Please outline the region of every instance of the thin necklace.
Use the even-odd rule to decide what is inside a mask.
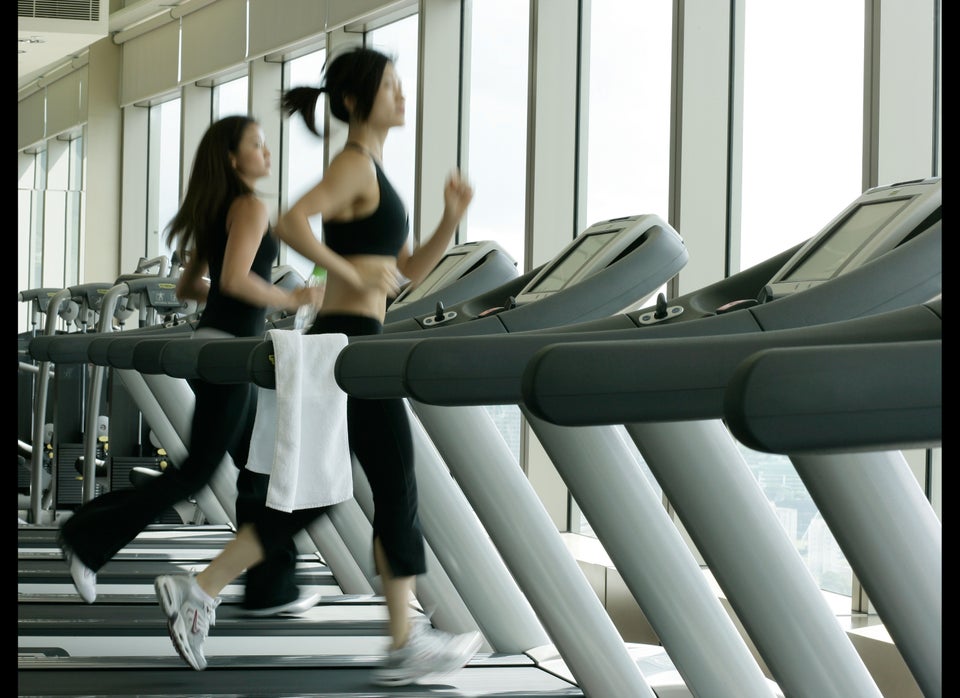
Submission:
[[[379,164],[380,162],[380,158],[377,158],[373,152],[373,151],[357,141],[353,140],[349,140],[344,144],[353,146],[367,154],[369,157]]]

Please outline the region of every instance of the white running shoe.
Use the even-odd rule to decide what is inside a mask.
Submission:
[[[63,556],[69,568],[72,580],[77,591],[80,596],[86,603],[91,604],[95,601],[97,595],[96,582],[96,573],[85,565],[73,552],[67,544],[61,539],[59,542]]]
[[[386,686],[397,686],[406,685],[430,675],[444,675],[462,668],[473,656],[481,645],[481,635],[475,632],[456,635],[435,629],[426,622],[420,621],[412,624],[406,644],[400,648],[389,652],[384,664],[373,672],[372,681],[375,685]]]
[[[212,604],[202,600],[205,595],[199,587],[193,575],[163,575],[156,578],[154,587],[162,609],[168,620],[168,628],[170,636],[179,654],[194,669],[200,671],[206,668],[207,664],[204,654],[203,647],[211,625],[215,625],[215,610],[220,602],[220,597],[216,598]]]

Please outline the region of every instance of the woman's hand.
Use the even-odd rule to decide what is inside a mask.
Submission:
[[[445,208],[444,215],[457,222],[462,218],[471,202],[474,194],[473,189],[469,182],[457,169],[447,179],[444,190],[444,198]]]
[[[322,304],[327,283],[323,282],[316,285],[312,285],[304,286],[301,290],[309,299],[303,304],[309,304],[319,308]]]
[[[399,293],[401,276],[397,268],[395,259],[387,257],[365,257],[350,260],[357,272],[361,283],[361,289],[377,289],[386,294],[389,298],[393,298]]]
[[[210,281],[204,276],[209,273],[207,264],[195,264],[196,253],[186,255],[187,259],[178,278],[175,293],[179,300],[188,301],[192,300],[201,303],[206,303],[210,286]]]
[[[304,305],[312,305],[318,308],[322,305],[325,289],[325,284],[321,284],[316,286],[304,286],[293,290],[290,294],[290,305],[287,309],[293,311]]]
[[[472,185],[456,168],[446,180],[443,191],[444,199],[444,208],[441,220],[431,236],[420,244],[411,252],[406,245],[400,250],[397,260],[397,267],[404,280],[418,285],[434,269],[452,240],[458,226],[473,198],[474,193]]]

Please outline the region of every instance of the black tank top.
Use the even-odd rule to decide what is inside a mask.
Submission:
[[[401,199],[387,179],[380,166],[374,161],[380,194],[380,200],[377,209],[367,217],[355,219],[347,222],[323,221],[324,242],[334,251],[341,255],[364,254],[384,255],[396,257],[407,239],[409,227],[407,214]]]
[[[224,294],[219,290],[227,239],[225,212],[220,223],[209,242],[209,260],[210,288],[205,306],[197,325],[197,329],[205,327],[217,329],[238,337],[263,335],[265,331],[266,308],[254,306],[242,300]],[[251,270],[266,281],[271,282],[271,271],[279,250],[279,244],[272,234],[270,226],[263,236],[252,265]]]

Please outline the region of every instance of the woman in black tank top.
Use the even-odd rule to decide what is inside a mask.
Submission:
[[[412,251],[408,244],[407,214],[382,168],[383,145],[390,129],[404,124],[405,100],[393,62],[380,52],[356,47],[336,56],[327,67],[321,88],[297,87],[284,93],[281,104],[287,116],[299,113],[314,134],[320,94],[326,94],[331,114],[348,125],[347,144],[326,169],[321,180],[283,215],[277,225],[277,235],[299,253],[327,270],[326,293],[310,333],[341,333],[351,336],[381,333],[388,299],[398,293],[401,275],[415,284],[427,276],[445,252],[474,195],[470,183],[455,171],[444,184],[444,212],[432,236]],[[361,400],[348,396],[348,427],[351,449],[367,475],[374,498],[373,553],[388,609],[391,643],[385,663],[373,672],[372,681],[380,685],[408,685],[426,675],[456,670],[469,660],[482,641],[478,633],[454,635],[432,628],[428,622],[410,623],[409,606],[416,576],[426,572],[425,548],[419,522],[412,440],[403,400]],[[247,567],[263,559],[278,543],[309,524],[324,512],[323,508],[285,512],[266,509],[264,519],[240,528],[236,538],[195,580],[211,598]],[[176,643],[182,655],[192,647],[202,647],[204,632]],[[309,220],[318,214],[323,218],[323,241],[313,229]]]
[[[288,292],[272,284],[270,274],[280,244],[270,232],[266,207],[254,194],[254,183],[270,173],[270,156],[259,124],[247,117],[233,116],[212,124],[201,140],[182,205],[169,226],[168,242],[175,243],[186,266],[178,280],[177,296],[206,302],[197,330],[219,336],[262,334],[267,306],[295,311],[301,304],[317,302],[322,298],[316,289],[306,288]],[[96,572],[169,507],[193,495],[208,483],[228,451],[237,466],[243,468],[251,434],[256,392],[251,384],[218,385],[194,382],[195,399],[188,458],[139,488],[108,491],[79,507],[60,529],[60,542],[78,593],[90,604],[96,598]],[[209,273],[210,284],[203,279]]]

